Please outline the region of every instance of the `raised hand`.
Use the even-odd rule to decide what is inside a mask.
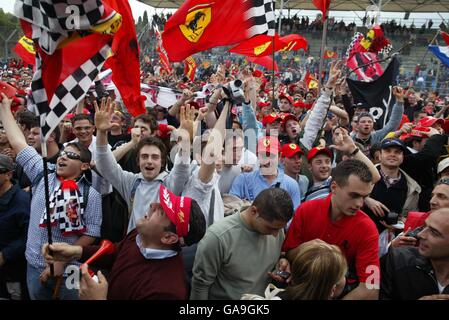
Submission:
[[[344,62],[343,60],[340,60],[332,62],[329,73],[329,78],[326,85],[327,88],[334,88],[336,85],[341,76],[341,70],[344,64]]]
[[[94,101],[95,111],[96,109],[95,116],[95,125],[97,129],[97,130],[104,131],[108,131],[112,127],[111,120],[112,115],[114,111],[114,107],[115,105],[110,97],[106,98],[108,99],[102,98],[100,107],[99,109],[98,105],[96,101]]]
[[[1,99],[2,98],[0,102],[1,102],[1,108],[3,109],[10,110],[11,108],[11,99],[9,99],[2,91],[1,95]]]
[[[396,86],[394,87],[393,88],[393,93],[396,98],[396,102],[404,103],[404,96],[405,94],[403,89],[401,88],[403,87]]]
[[[188,133],[190,137],[190,141],[192,141],[193,137],[193,124],[195,116],[195,108],[190,106],[190,104],[185,105],[187,106],[183,106],[181,107],[180,116],[180,125],[179,129],[184,129]]]
[[[329,147],[329,148],[333,148],[344,153],[349,154],[353,153],[357,147],[356,146],[353,140],[345,129],[340,129],[341,133],[341,134],[335,136],[334,141],[335,139],[335,144],[330,146]]]

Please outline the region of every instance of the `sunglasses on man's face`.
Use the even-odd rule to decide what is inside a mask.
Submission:
[[[64,157],[64,156],[72,160],[77,160],[81,161],[81,156],[78,154],[74,152],[68,151],[61,151],[60,153],[60,157]]]

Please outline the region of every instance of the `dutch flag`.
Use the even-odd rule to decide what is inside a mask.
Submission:
[[[449,67],[449,46],[439,46],[432,45],[428,46],[429,50],[438,58],[439,58],[442,63],[446,66]]]

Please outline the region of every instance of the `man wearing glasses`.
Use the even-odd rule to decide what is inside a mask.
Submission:
[[[91,245],[100,234],[100,229],[102,217],[101,195],[93,188],[89,188],[89,184],[86,180],[84,174],[90,167],[91,153],[83,144],[69,142],[57,160],[55,172],[48,174],[49,190],[50,221],[52,225],[52,241],[84,246]],[[11,103],[3,93],[0,108],[0,117],[3,122],[8,140],[17,155],[16,162],[20,164],[31,181],[38,180],[32,188],[31,212],[25,256],[28,263],[27,268],[27,284],[31,300],[51,299],[56,285],[60,285],[59,299],[78,299],[78,290],[68,286],[70,282],[65,281],[66,276],[65,271],[67,263],[54,263],[54,276],[62,277],[62,281],[57,283],[56,278],[50,277],[50,268],[46,264],[41,252],[42,245],[48,242],[46,226],[47,222],[44,179],[37,179],[43,173],[43,165],[42,158],[33,147],[28,145],[22,132],[16,123],[11,111]],[[77,214],[75,218],[73,211],[76,207]],[[72,211],[67,209],[71,206]]]
[[[74,129],[75,139],[68,143],[78,142],[87,148],[88,148],[92,155],[92,158],[95,163],[96,160],[96,147],[95,149],[96,141],[96,137],[93,135],[95,130],[95,126],[93,120],[89,115],[83,114],[76,114],[72,119],[72,124]],[[100,175],[96,171],[92,171],[92,177],[91,182],[93,187],[102,195],[106,195],[112,192],[112,186]],[[109,144],[107,148],[110,148]],[[65,146],[68,144],[66,142]]]

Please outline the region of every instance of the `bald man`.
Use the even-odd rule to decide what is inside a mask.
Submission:
[[[419,242],[419,247],[411,247],[391,248],[381,264],[382,268],[380,294],[380,299],[411,300],[449,300],[449,208],[443,208],[434,211],[429,215],[425,221],[425,228],[417,235]]]

